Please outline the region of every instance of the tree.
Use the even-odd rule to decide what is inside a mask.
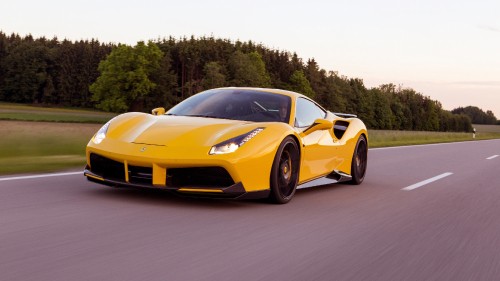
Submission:
[[[369,94],[368,91],[364,85],[363,80],[356,78],[352,78],[348,80],[349,82],[350,90],[348,94],[347,100],[351,107],[352,108],[348,108],[348,112],[357,114],[359,118],[364,121],[368,128],[374,128],[377,126],[376,121],[374,118],[374,103],[372,95]]]
[[[5,100],[13,102],[20,102],[25,103],[40,102],[42,90],[46,82],[47,76],[47,65],[49,58],[49,52],[48,48],[37,42],[23,42],[18,45],[15,45],[2,63],[1,67],[5,69],[4,78],[4,84],[2,88],[3,96]]]
[[[314,98],[315,94],[315,93],[311,87],[311,86],[304,73],[302,70],[297,70],[295,71],[294,71],[290,78],[290,90],[300,93],[311,98]]]
[[[330,71],[326,80],[326,87],[324,95],[320,96],[321,100],[320,102],[328,109],[334,112],[345,113],[349,113],[346,108],[347,102],[345,95],[348,91],[344,89],[347,85],[343,79],[338,76],[336,72]]]
[[[270,78],[269,74],[268,74],[261,56],[255,51],[251,53],[247,54],[240,51],[233,52],[233,54],[229,62],[229,69],[233,79],[231,81],[232,86],[262,87],[270,87]]]
[[[2,32],[0,32],[0,100],[4,100],[3,88],[4,80],[6,69],[4,65],[5,60],[8,55],[7,46],[8,48],[9,43],[6,35]]]
[[[177,85],[177,76],[171,69],[171,60],[168,53],[161,59],[160,66],[156,71],[152,73],[151,77],[151,81],[156,84],[156,87],[145,97],[145,101],[144,105],[146,109],[149,109],[161,106],[169,108],[178,103],[179,100],[176,94]]]
[[[468,116],[474,124],[494,124],[497,122],[497,118],[495,116],[492,111],[488,110],[489,111],[485,112],[481,109],[475,106],[468,106],[464,108],[462,107],[457,108],[453,110],[452,111],[453,114],[464,114]]]
[[[202,81],[202,85],[204,89],[209,89],[221,87],[225,86],[226,82],[226,77],[223,73],[223,71],[222,66],[217,62],[213,61],[206,64],[205,65],[203,71],[204,69],[205,76]]]
[[[156,85],[150,78],[159,68],[163,54],[156,44],[150,41],[147,45],[143,42],[138,42],[134,48],[126,45],[120,45],[111,52],[108,57],[99,64],[99,71],[101,74],[96,81],[90,87],[90,91],[94,94],[92,100],[98,103],[96,107],[106,111],[121,112],[129,110],[135,110],[144,108],[144,97],[154,89]]]
[[[392,124],[393,116],[389,102],[389,98],[386,93],[382,92],[379,88],[371,88],[368,92],[372,97],[373,102],[374,100],[374,116],[372,125],[373,125],[375,129],[385,129],[392,128]]]

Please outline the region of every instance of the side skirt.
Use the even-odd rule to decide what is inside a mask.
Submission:
[[[297,189],[302,189],[317,186],[328,185],[351,180],[352,178],[351,176],[340,171],[333,171],[333,172],[325,176],[306,182],[301,184],[297,186]]]

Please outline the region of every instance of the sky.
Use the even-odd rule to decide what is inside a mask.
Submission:
[[[172,37],[209,36],[233,40],[252,41],[273,49],[295,52],[305,61],[313,57],[323,69],[337,71],[339,75],[362,79],[367,87],[375,87],[382,84],[391,83],[411,88],[442,103],[444,109],[451,110],[457,107],[470,105],[493,111],[496,117],[500,119],[500,0],[423,0],[417,1],[397,0],[300,0],[275,1],[269,0],[237,1],[215,0],[206,1],[196,0],[161,1],[147,0],[138,1],[124,0],[44,0],[0,0],[0,30],[8,34],[15,32],[22,36],[29,34],[41,37],[75,40],[95,38],[102,42],[123,43],[135,46],[136,42]]]

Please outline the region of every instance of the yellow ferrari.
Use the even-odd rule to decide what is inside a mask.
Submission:
[[[329,112],[307,97],[291,91],[255,88],[221,88],[204,91],[189,98],[165,112],[165,108],[155,108],[151,114],[131,112],[117,116],[104,125],[88,143],[86,151],[87,164],[84,173],[88,180],[106,185],[145,188],[157,188],[190,195],[229,198],[263,198],[268,197],[277,203],[286,203],[290,201],[298,188],[333,182],[348,181],[353,184],[360,184],[364,179],[367,166],[368,136],[366,126],[356,116]]]

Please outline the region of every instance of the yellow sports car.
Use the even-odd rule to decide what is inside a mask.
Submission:
[[[117,116],[104,125],[89,142],[86,151],[87,164],[84,173],[88,180],[107,185],[118,186],[157,188],[191,195],[230,198],[259,198],[268,197],[277,203],[287,203],[292,199],[297,188],[330,182],[348,181],[359,185],[364,179],[367,166],[368,134],[364,123],[353,115],[329,112],[307,97],[291,91],[255,88],[220,88],[205,91],[188,98],[165,113],[165,109],[156,107],[151,114],[132,112]]]

